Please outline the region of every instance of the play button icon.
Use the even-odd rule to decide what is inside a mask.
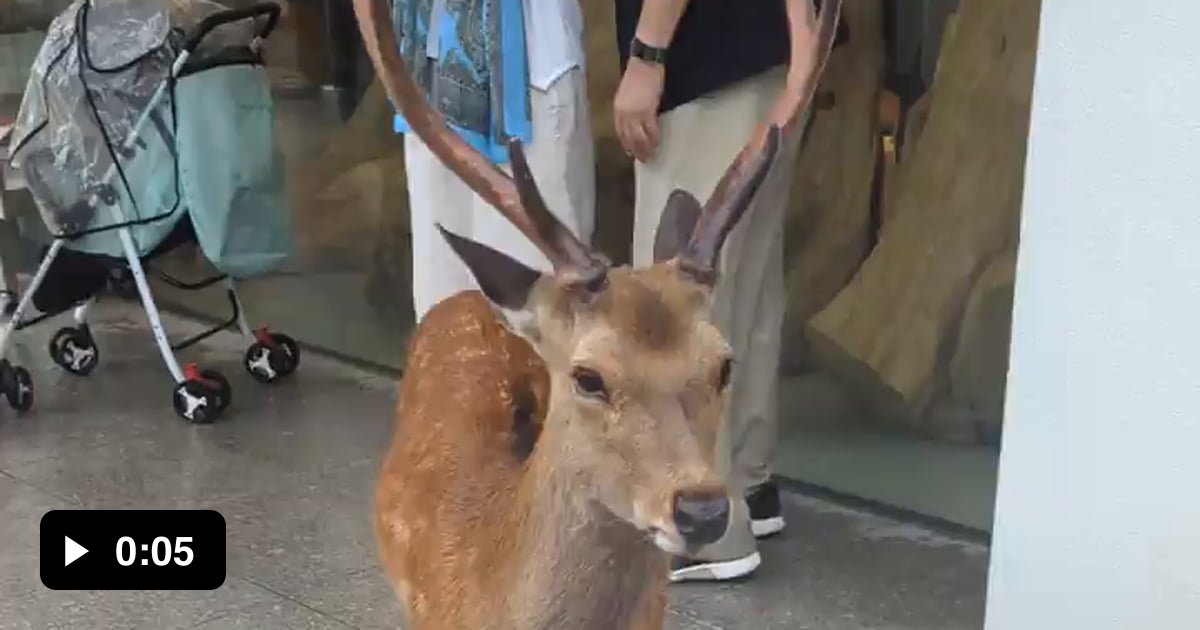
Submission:
[[[71,539],[70,537],[64,536],[64,566],[68,566],[88,552],[88,549]]]

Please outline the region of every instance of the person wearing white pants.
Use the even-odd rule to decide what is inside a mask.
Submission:
[[[501,6],[516,4],[522,8],[528,72],[528,122],[530,137],[524,148],[533,173],[550,210],[585,243],[590,242],[594,226],[595,181],[593,138],[591,132],[582,40],[582,14],[577,0],[494,0]],[[549,261],[514,227],[443,165],[415,134],[406,133],[404,142],[413,250],[413,300],[417,322],[438,302],[462,291],[477,288],[475,280],[438,231],[437,224],[456,234],[484,243],[538,270],[551,271]],[[509,170],[505,154],[494,149],[490,154],[502,169]],[[436,64],[437,45],[425,43],[430,65]],[[434,16],[442,7],[443,1],[434,0]],[[432,99],[435,104],[446,106],[443,97]],[[502,48],[502,54],[514,54],[512,48]],[[434,26],[428,39],[436,40]],[[400,28],[401,39],[410,35]],[[451,111],[459,104],[449,103]]]
[[[707,0],[690,4],[685,0],[617,0],[617,27],[624,74],[614,102],[614,117],[620,142],[635,160],[636,198],[633,252],[634,265],[652,263],[655,232],[670,193],[681,188],[703,201],[776,102],[784,85],[790,48],[784,3],[780,0]],[[783,257],[783,217],[788,201],[798,144],[795,135],[789,139],[752,204],[726,240],[710,317],[730,342],[736,359],[728,421],[718,440],[716,460],[730,487],[744,495],[746,501],[734,501],[727,535],[713,544],[672,562],[672,581],[736,579],[754,572],[761,562],[755,539],[780,532],[784,527],[779,492],[770,477],[776,437],[779,351],[785,304]]]

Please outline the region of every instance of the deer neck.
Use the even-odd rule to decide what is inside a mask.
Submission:
[[[510,524],[509,532],[519,532],[515,551],[514,574],[509,576],[514,614],[524,628],[549,628],[609,629],[625,627],[638,606],[663,578],[666,558],[645,535],[615,516],[590,497],[586,474],[572,467],[570,420],[556,415],[552,404],[540,439],[527,464],[526,471],[516,495],[517,509],[510,513],[521,522]]]

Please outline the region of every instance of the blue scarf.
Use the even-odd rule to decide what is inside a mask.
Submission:
[[[506,141],[515,137],[526,143],[531,142],[532,130],[522,0],[393,0],[392,15],[399,41],[401,56],[433,106],[443,115],[450,127],[468,143],[499,165],[508,161]],[[412,129],[398,113],[394,126],[396,133],[406,133]]]

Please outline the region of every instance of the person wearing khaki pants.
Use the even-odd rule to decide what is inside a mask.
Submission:
[[[784,4],[779,0],[706,0],[690,5],[684,0],[617,0],[617,27],[624,74],[614,102],[614,117],[620,142],[635,160],[636,196],[632,263],[640,265],[652,263],[655,231],[671,191],[682,188],[702,200],[707,198],[723,173],[769,112],[783,88],[789,48]],[[780,532],[784,526],[778,490],[769,476],[776,438],[779,347],[784,314],[783,223],[798,146],[794,135],[788,142],[749,210],[731,233],[722,252],[721,273],[710,315],[732,346],[736,362],[728,421],[718,443],[717,461],[731,488],[745,495],[746,501],[734,502],[729,529],[722,539],[689,557],[674,558],[672,580],[724,580],[750,575],[761,563],[755,539]]]

